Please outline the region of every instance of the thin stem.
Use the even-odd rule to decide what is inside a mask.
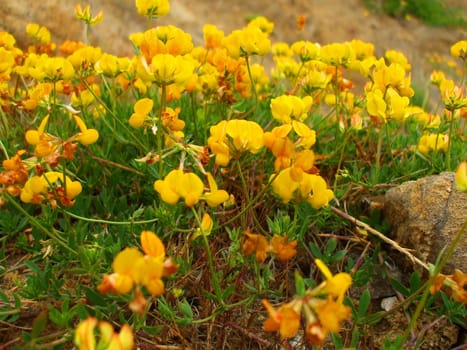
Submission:
[[[255,103],[255,107],[254,111],[256,112],[258,104],[258,94],[256,89],[256,85],[254,81],[250,65],[250,58],[247,54],[245,57],[247,68],[248,73],[250,81],[251,87],[251,91],[254,97]]]
[[[100,219],[96,219],[84,217],[73,213],[66,210],[62,208],[61,211],[65,214],[69,216],[83,221],[102,224],[119,225],[139,225],[151,223],[158,221],[158,218],[148,219],[149,220],[133,221],[113,221]]]
[[[408,327],[404,333],[401,340],[401,344],[404,344],[408,338],[410,334],[415,327],[418,319],[427,301],[428,297],[430,293],[430,288],[436,280],[440,272],[454,252],[461,239],[467,228],[467,219],[458,232],[445,253],[442,257],[440,261],[436,266],[431,277],[428,281],[422,296],[412,317],[410,323]]]
[[[383,136],[383,128],[380,128],[378,135],[377,145],[375,165],[375,170],[373,182],[374,184],[378,183],[379,179],[380,170],[381,164],[380,165],[381,159],[382,146]]]
[[[197,224],[200,229],[201,235],[203,238],[203,242],[205,246],[208,262],[209,267],[211,274],[214,290],[216,296],[223,309],[226,305],[222,296],[222,291],[220,287],[216,271],[214,267],[214,264],[210,247],[209,242],[202,226],[201,221],[198,214],[192,206],[192,212],[195,218]]]
[[[163,115],[165,111],[167,87],[165,83],[164,83],[162,84],[161,85],[161,93],[160,108],[159,117],[157,121],[157,129],[156,133],[157,141],[157,152],[159,156],[159,171],[160,175],[162,175],[163,169],[163,164],[162,160],[163,156],[163,141],[164,137],[163,128]]]
[[[81,79],[81,81],[85,86],[87,90],[91,93],[98,103],[104,107],[104,108],[123,129],[127,131],[129,135],[133,138],[136,143],[137,144],[143,149],[146,154],[147,152],[145,145],[131,132],[131,131],[116,115],[112,109],[110,109],[100,96],[99,97],[85,79]],[[113,133],[117,134],[116,130],[109,124],[106,118],[102,118],[102,119],[107,126],[111,129]]]
[[[451,117],[449,125],[448,144],[447,148],[446,163],[446,169],[447,171],[451,171],[451,154],[452,140],[453,130],[454,120],[454,116],[455,110],[452,110],[451,113]]]
[[[270,180],[261,190],[254,198],[247,202],[247,204],[242,209],[239,213],[232,217],[228,220],[224,222],[221,226],[226,226],[238,219],[241,216],[248,210],[257,202],[259,198],[261,198],[264,194],[269,188],[274,181],[276,179],[280,172],[277,172]]]
[[[11,195],[6,192],[3,194],[14,207],[26,217],[28,218],[32,225],[37,228],[54,241],[67,250],[77,256],[79,254],[75,250],[68,246],[63,238],[59,236],[56,230],[52,228],[50,229],[47,228],[34,217],[31,215],[19,204],[16,201]]]
[[[396,242],[390,239],[380,232],[373,228],[367,224],[346,213],[335,207],[331,207],[331,210],[342,217],[352,222],[356,225],[364,229],[369,233],[379,238],[386,243],[391,245],[395,249],[408,257],[412,262],[417,264],[429,271],[428,265],[423,262],[412,254],[406,249],[402,247]]]

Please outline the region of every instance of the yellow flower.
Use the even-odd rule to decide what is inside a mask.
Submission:
[[[92,317],[88,317],[87,319],[79,323],[76,329],[74,338],[74,342],[77,347],[78,345],[78,350],[95,350],[96,346],[96,341],[94,333],[94,329],[98,323],[96,318]]]
[[[318,44],[313,43],[309,41],[297,41],[292,44],[291,49],[294,55],[298,56],[302,62],[307,62],[315,59],[318,57],[320,50],[320,45]]]
[[[203,183],[195,173],[184,173],[183,170],[177,169],[171,171],[164,179],[155,181],[154,188],[160,195],[162,200],[167,203],[173,205],[177,203],[180,198],[184,198],[186,206],[190,207],[194,206],[201,198],[203,191]]]
[[[159,85],[167,85],[175,83],[175,84],[182,85],[190,79],[194,71],[194,66],[192,61],[184,56],[174,56],[170,54],[158,54],[152,58],[152,60],[149,65],[144,60],[141,62],[143,70],[137,67],[137,72],[143,80],[150,80],[155,82]],[[141,68],[141,65],[137,66]]]
[[[203,234],[207,236],[211,233],[214,223],[211,217],[208,213],[204,213],[201,222],[201,227],[195,230],[193,235],[193,239],[195,239]]]
[[[136,0],[136,4],[137,10],[140,15],[149,17],[150,18],[155,18],[164,16],[168,14],[170,10],[170,5],[168,0]]]
[[[264,144],[263,136],[264,132],[260,125],[252,121],[232,119],[228,121],[223,120],[216,125],[210,126],[210,136],[208,139],[208,145],[213,153],[216,155],[216,164],[223,166],[227,165],[231,158],[231,152],[241,152],[248,151],[254,154],[258,153],[263,148]]]
[[[81,90],[78,92],[73,92],[71,97],[72,105],[72,106],[76,108],[81,107],[85,108],[90,106],[95,100],[94,94],[90,92],[92,91],[86,90]],[[93,87],[97,87],[97,85],[93,84]]]
[[[225,202],[229,199],[229,194],[224,190],[218,190],[218,187],[211,173],[206,174],[210,188],[210,192],[205,192],[202,196],[201,198],[206,201],[209,206],[211,207],[215,207]]]
[[[283,124],[290,123],[294,120],[303,121],[308,118],[308,113],[310,109],[313,102],[313,97],[309,96],[302,98],[292,95],[282,95],[273,99],[272,99],[270,104],[272,116]]]
[[[406,77],[406,71],[402,65],[398,63],[391,63],[388,67],[383,59],[375,62],[375,68],[373,72],[373,76],[374,86],[373,90],[378,89],[384,92],[390,86],[395,89],[402,96],[412,97],[414,95],[414,91],[411,87],[411,78],[410,74]]]
[[[333,275],[327,266],[319,259],[315,259],[315,263],[318,268],[327,280],[323,284],[323,292],[336,298],[341,304],[347,290],[350,286],[352,281],[351,276],[347,273],[340,273]]]
[[[80,194],[82,190],[82,187],[79,181],[72,181],[68,176],[64,176],[63,173],[50,171],[40,176],[33,176],[26,182],[21,192],[20,199],[26,203],[39,203],[47,197],[44,196],[48,195],[49,187],[50,186],[54,187],[53,192],[51,189],[51,194],[57,196],[63,206],[72,206],[74,198]]]
[[[29,36],[37,40],[42,44],[46,45],[50,43],[51,37],[50,31],[45,27],[44,26],[40,26],[36,23],[29,23],[26,27],[26,31]]]
[[[348,43],[331,43],[333,44],[328,44],[321,47],[320,54],[321,60],[326,63],[330,65],[337,66],[346,66],[350,64],[355,58],[355,53],[352,46]]]
[[[448,145],[449,136],[446,134],[426,134],[421,137],[418,146],[418,151],[427,156],[431,151],[435,152],[442,151],[447,151]]]
[[[456,181],[456,185],[459,190],[465,192],[467,192],[467,162],[465,161],[460,163],[456,171],[455,177]]]
[[[103,12],[101,11],[95,16],[93,17],[91,13],[90,5],[84,6],[84,10],[79,3],[75,7],[75,17],[89,25],[95,25],[99,23],[103,20]]]
[[[291,160],[295,153],[295,146],[292,142],[287,136],[292,129],[291,124],[285,124],[275,128],[270,132],[264,132],[264,145],[271,150],[271,151],[276,158],[274,164],[274,168],[276,172],[282,169],[288,168],[291,164]]]
[[[272,189],[276,194],[280,196],[284,203],[288,203],[294,196],[295,191],[299,188],[299,183],[293,180],[291,176],[291,169],[290,167],[280,171],[278,175],[275,178],[271,185]]]
[[[296,154],[294,158],[293,163],[291,167],[291,174],[290,172],[291,177],[294,181],[298,182],[302,181],[304,172],[311,172],[314,165],[314,158],[315,160],[314,152],[308,149],[306,149]]]
[[[75,122],[76,122],[81,132],[77,134],[74,138],[82,144],[85,145],[89,145],[94,143],[98,141],[99,135],[98,131],[95,129],[88,129],[83,120],[79,117],[75,115],[74,116]]]
[[[411,69],[411,65],[409,64],[408,60],[403,53],[400,52],[395,50],[388,50],[385,52],[385,56],[389,63],[396,63],[400,65],[401,65],[404,70],[409,70]]]
[[[191,35],[172,25],[161,26],[147,30],[143,33],[135,33],[130,35],[130,39],[139,50],[147,62],[150,63],[153,57],[159,54],[184,55],[190,53],[193,48],[192,38]]]
[[[361,40],[356,39],[352,39],[354,40],[351,40],[350,44],[355,54],[355,58],[358,60],[364,60],[370,58],[372,58],[374,54],[374,44],[372,43],[365,42]]]
[[[306,199],[309,204],[315,209],[319,209],[327,205],[328,205],[329,201],[333,199],[334,195],[333,191],[327,188],[326,182],[321,176],[307,173],[303,173],[303,177],[299,184],[299,188],[302,198]]]
[[[250,27],[255,27],[259,28],[262,32],[267,34],[271,34],[274,28],[274,23],[268,20],[266,17],[262,16],[257,16],[248,23],[249,28]]]
[[[96,318],[92,317],[88,317],[87,319],[81,322],[77,327],[75,332],[74,341],[79,350],[94,350],[98,349],[115,350],[131,350],[134,346],[134,339],[131,327],[127,325],[122,326],[119,333],[114,332],[113,326],[110,323],[103,321],[98,322]],[[98,326],[100,337],[96,348],[96,340],[95,329]]]
[[[296,146],[299,146],[304,148],[307,149],[314,145],[316,141],[316,132],[305,124],[299,121],[293,120],[292,123],[292,127],[295,132],[299,137],[299,138],[296,142]]]
[[[467,40],[460,40],[451,46],[450,51],[450,52],[453,57],[457,57],[462,59],[465,60],[467,59]]]
[[[76,50],[67,58],[69,62],[73,65],[74,69],[82,76],[86,76],[95,73],[95,64],[99,61],[102,56],[102,49],[99,47],[86,46]]]
[[[133,127],[137,128],[143,126],[148,117],[148,115],[151,111],[154,103],[152,99],[146,98],[142,98],[135,103],[134,108],[134,112],[131,116],[129,120],[129,124]]]
[[[203,28],[203,35],[205,44],[205,48],[208,49],[220,48],[222,45],[222,41],[224,37],[224,32],[212,24],[206,24]]]
[[[342,321],[349,318],[351,313],[351,308],[342,304],[342,302],[334,300],[330,295],[327,299],[315,306],[315,310],[318,316],[320,322],[323,327],[333,333],[339,332]]]
[[[95,64],[95,69],[97,73],[106,75],[107,76],[114,77],[119,74],[128,70],[130,66],[130,61],[128,57],[118,57],[110,54],[104,53]]]
[[[268,35],[255,26],[248,26],[241,29],[235,30],[227,36],[223,38],[222,43],[227,50],[230,56],[237,58],[246,56],[257,55],[263,56],[271,50],[271,43]]]
[[[252,121],[233,119],[227,122],[226,130],[226,134],[231,137],[234,148],[237,151],[243,152],[244,151],[248,151],[254,154],[258,153],[262,149],[264,145],[263,134],[263,130],[260,125]]]
[[[374,116],[379,118],[386,121],[386,108],[387,106],[385,101],[383,98],[383,94],[381,90],[375,88],[375,90],[367,92],[366,97],[366,108],[370,116]]]
[[[167,276],[173,273],[177,270],[177,266],[171,263],[170,259],[165,259],[165,246],[153,231],[142,231],[141,236],[141,245],[145,255],[135,248],[126,248],[115,256],[112,266],[114,272],[110,275],[104,275],[103,279],[98,288],[101,293],[114,292],[122,294],[130,293],[134,286],[137,286],[133,302],[135,304],[143,305],[145,302],[144,298],[139,291],[139,286],[144,286],[151,295],[161,295],[164,291],[164,284],[161,277]]]
[[[402,122],[409,116],[409,112],[408,108],[410,101],[407,96],[400,96],[396,90],[391,87],[389,87],[386,92],[387,96],[386,96],[388,103],[389,108],[388,113],[389,117],[398,121]]]
[[[45,81],[56,82],[60,80],[69,80],[73,78],[75,74],[75,71],[72,64],[66,59],[62,57],[50,57],[45,54],[40,55],[42,56],[37,56],[36,60],[34,60],[32,66],[28,67],[27,71],[30,76],[35,79],[39,81]]]

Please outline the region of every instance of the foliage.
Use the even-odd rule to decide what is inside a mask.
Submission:
[[[458,8],[448,6],[443,0],[385,0],[381,1],[369,0],[364,0],[366,7],[372,10],[381,10],[385,13],[391,16],[397,17],[412,16],[420,19],[429,25],[434,26],[465,26],[467,23],[467,19]]]
[[[46,28],[32,23],[26,30],[34,43],[24,49],[17,46],[14,36],[0,31],[0,147],[3,163],[0,171],[0,255],[1,267],[0,320],[9,330],[26,329],[0,341],[17,348],[70,348],[72,343],[80,349],[123,349],[178,345],[183,347],[244,348],[317,347],[332,341],[338,348],[362,345],[369,328],[385,317],[386,313],[374,310],[368,286],[381,270],[385,254],[383,243],[394,244],[377,229],[386,230],[377,206],[361,207],[365,199],[381,195],[390,185],[457,167],[456,180],[460,190],[465,190],[465,123],[467,104],[465,89],[466,40],[453,44],[450,54],[463,64],[461,76],[435,71],[430,78],[443,104],[441,110],[425,110],[411,83],[411,65],[403,54],[389,49],[382,58],[374,55],[374,45],[359,40],[321,45],[308,41],[272,43],[269,37],[275,25],[263,17],[252,18],[248,25],[227,35],[215,26],[204,26],[204,46],[194,46],[191,35],[174,26],[151,26],[151,21],[171,10],[168,1],[135,1],[138,12],[147,17],[148,30],[129,35],[136,52],[129,57],[111,55],[88,43],[88,28],[102,21],[103,12],[93,17],[90,6],[76,6],[76,17],[85,24],[85,42],[68,41],[57,47]],[[457,269],[451,276],[440,273],[453,244],[429,272],[428,282],[415,273],[409,282],[393,280],[393,286],[405,299],[396,307],[416,310],[408,329],[413,332],[420,312],[438,312],[458,325],[465,314],[465,275]],[[271,55],[274,64],[270,73],[262,63],[265,55]],[[359,297],[349,298],[348,289],[365,287]],[[400,336],[400,345],[408,340],[408,333]]]

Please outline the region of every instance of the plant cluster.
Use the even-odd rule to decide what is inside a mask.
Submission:
[[[356,308],[346,293],[353,283],[365,285],[371,277],[369,270],[380,251],[380,242],[346,224],[347,215],[366,216],[358,209],[361,196],[377,195],[393,184],[459,166],[455,177],[460,190],[467,190],[465,147],[467,40],[454,43],[450,52],[462,65],[463,76],[452,76],[436,70],[430,77],[444,106],[438,114],[415,104],[409,63],[403,54],[389,49],[383,57],[376,57],[373,44],[358,40],[324,45],[308,41],[271,43],[270,37],[275,25],[264,17],[255,17],[244,27],[227,34],[213,25],[204,25],[204,46],[195,46],[190,35],[174,25],[151,27],[151,21],[170,12],[169,1],[136,0],[137,12],[147,17],[148,30],[130,35],[135,55],[124,58],[104,52],[87,41],[88,28],[101,22],[103,13],[93,16],[90,7],[76,6],[76,16],[86,27],[85,41],[66,41],[57,47],[46,28],[34,23],[25,28],[33,43],[21,50],[11,34],[0,31],[0,146],[3,158],[0,174],[1,279],[13,291],[0,293],[0,317],[2,324],[14,325],[28,301],[37,302],[43,312],[35,316],[29,331],[9,341],[8,345],[60,349],[73,341],[78,349],[119,349],[163,345],[229,347],[290,348],[297,344],[313,347],[323,346],[331,332],[335,346],[357,346],[367,307]],[[466,301],[464,274],[442,275],[435,268],[424,290],[445,295],[455,322]],[[274,66],[269,74],[263,61],[269,54]],[[359,253],[357,261],[346,255],[353,249]],[[369,305],[369,296],[365,293],[359,303]],[[321,271],[325,278],[321,283],[316,272]],[[299,18],[298,29],[303,27],[304,17]],[[384,317],[377,313],[373,323]]]

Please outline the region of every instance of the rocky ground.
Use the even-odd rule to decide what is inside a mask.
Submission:
[[[433,53],[448,54],[450,45],[456,41],[467,38],[467,28],[450,28],[430,27],[415,19],[410,20],[391,18],[380,13],[368,12],[362,0],[277,0],[273,2],[265,0],[250,1],[200,0],[171,0],[171,11],[168,16],[158,20],[155,24],[173,24],[192,34],[195,43],[202,44],[202,26],[207,23],[215,24],[227,33],[244,25],[250,16],[263,15],[275,22],[275,29],[272,37],[274,41],[292,42],[298,39],[303,39],[324,44],[332,42],[356,39],[373,42],[378,55],[383,54],[386,49],[395,49],[404,52],[413,65],[415,77],[430,68],[428,62],[427,55]],[[82,26],[73,16],[75,1],[50,0],[32,1],[3,0],[0,9],[0,30],[5,30],[14,34],[20,43],[27,41],[24,29],[27,23],[34,21],[51,29],[55,42],[59,43],[66,39],[78,40],[82,38]],[[130,33],[144,31],[146,27],[146,20],[138,15],[133,0],[89,0],[81,3],[90,3],[95,11],[104,10],[104,21],[92,30],[92,43],[100,46],[106,51],[118,54],[131,53],[132,49],[128,37]],[[297,34],[296,27],[296,19],[299,14],[308,17],[304,31]],[[467,14],[467,3],[462,0],[444,1]]]

